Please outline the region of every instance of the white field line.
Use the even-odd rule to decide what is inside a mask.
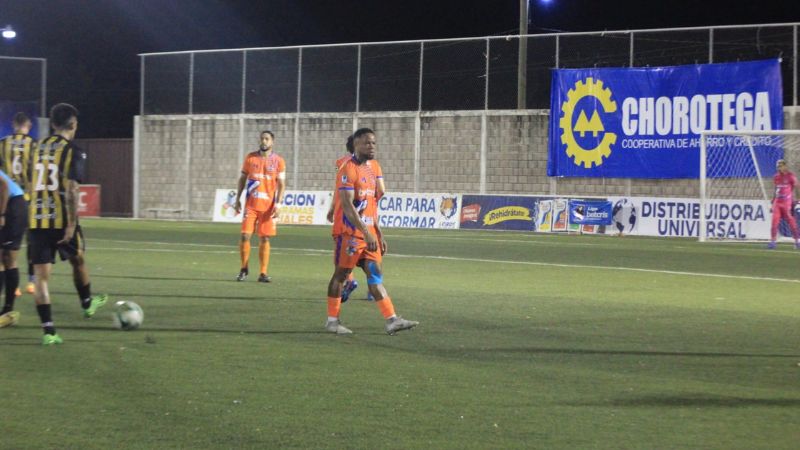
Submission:
[[[429,259],[448,261],[461,261],[483,263],[521,265],[564,268],[621,271],[697,277],[776,282],[795,283],[800,284],[800,279],[795,279],[706,273],[637,268],[620,266],[607,266],[520,261],[440,256],[396,254],[392,252],[391,257]],[[330,255],[333,251],[316,249],[290,249],[273,250],[273,254],[297,255],[299,253],[305,256]],[[175,249],[156,248],[104,247],[94,247],[90,250],[108,251],[175,252]],[[228,254],[238,254],[238,250],[179,250],[180,252],[193,253]],[[232,247],[228,245],[212,244],[186,244],[155,242],[148,242],[148,244],[169,245],[181,246]],[[99,241],[134,243],[138,244],[142,241],[127,241],[96,239]]]

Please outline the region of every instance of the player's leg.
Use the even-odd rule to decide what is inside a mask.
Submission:
[[[107,301],[107,296],[103,294],[93,296],[91,292],[91,283],[88,268],[84,257],[85,243],[81,227],[78,225],[72,240],[66,245],[59,246],[58,251],[62,260],[68,260],[72,268],[73,274],[73,282],[79,297],[80,303],[85,317],[89,318],[93,316],[99,308],[103,306]]]
[[[334,255],[335,259],[335,270],[329,282],[327,293],[327,310],[326,331],[338,334],[349,334],[353,332],[342,325],[340,319],[340,312],[342,300],[342,292],[345,281],[350,274],[357,261],[358,250],[356,245],[349,245],[354,243],[348,236],[337,236],[336,247]]]
[[[793,238],[795,242],[795,247],[800,249],[800,236],[798,233],[798,225],[795,217],[793,205],[787,201],[785,208],[784,215],[785,213],[785,218],[790,228]]]
[[[781,218],[781,206],[780,202],[775,201],[772,205],[772,217],[770,233],[770,241],[767,248],[772,249],[776,248],[777,233]]]
[[[14,310],[14,302],[16,297],[13,292],[10,297],[7,295],[2,309],[0,309],[0,328],[7,327],[16,324],[19,318],[19,313]],[[4,275],[5,271],[4,266],[0,264],[0,292],[2,289],[5,278]],[[0,262],[5,260],[4,255],[0,255]]]
[[[35,290],[35,286],[34,282],[35,280],[34,269],[31,257],[30,234],[30,229],[26,233],[27,248],[26,251],[26,259],[28,267],[28,282],[25,289],[28,294],[34,294]]]
[[[56,333],[52,316],[48,285],[53,262],[55,261],[56,243],[60,237],[52,232],[61,230],[35,230],[31,232],[29,243],[30,247],[31,260],[34,264],[35,286],[34,300],[44,334],[42,341],[43,345],[62,344],[62,340]]]
[[[379,252],[367,252],[367,257],[364,261],[363,269],[364,268],[368,278],[368,288],[370,292],[375,299],[375,303],[386,321],[385,325],[385,329],[388,334],[393,335],[399,331],[407,330],[415,327],[419,322],[404,319],[396,314],[393,303],[386,290],[383,281],[382,261]]]
[[[5,224],[2,231],[2,248],[0,258],[4,271],[0,271],[0,291],[5,284],[6,303],[1,311],[0,315],[13,311],[15,299],[18,295],[19,279],[19,271],[17,265],[17,256],[27,228],[28,218],[28,211],[27,204],[22,195],[9,199],[6,211]]]
[[[0,260],[3,264],[0,267],[0,291],[5,287],[5,304],[0,312],[0,316],[14,310],[14,302],[16,298],[16,291],[19,281],[19,274],[16,265],[16,251],[7,249],[2,249],[0,256]]]
[[[276,224],[272,217],[272,211],[267,211],[259,215],[257,228],[259,237],[259,254],[260,268],[258,281],[267,283],[271,281],[271,277],[268,275],[268,271],[271,251],[270,238],[276,235]]]
[[[249,273],[248,266],[249,259],[251,248],[250,240],[255,227],[257,217],[254,211],[246,208],[243,217],[239,246],[240,254],[240,271],[237,277],[237,281],[244,281]]]

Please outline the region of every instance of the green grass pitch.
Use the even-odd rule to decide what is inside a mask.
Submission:
[[[342,321],[355,332],[351,337],[324,333],[326,285],[332,272],[330,228],[283,226],[272,243],[271,284],[256,283],[257,253],[254,247],[250,278],[244,284],[233,281],[238,271],[238,225],[96,219],[84,221],[93,290],[141,304],[146,320],[140,331],[113,330],[110,305],[89,321],[82,318],[67,263],[57,263],[51,287],[56,327],[65,344],[41,348],[39,324],[30,294],[16,301],[23,318],[17,326],[0,330],[0,448],[578,448],[798,448],[800,425],[800,253],[787,246],[769,252],[760,244],[703,244],[687,240],[454,231],[386,230],[390,253],[385,260],[385,283],[400,315],[422,322],[415,330],[387,337],[378,308],[366,300],[363,286],[343,308]]]

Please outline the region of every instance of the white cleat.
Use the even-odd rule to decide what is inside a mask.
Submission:
[[[336,320],[328,320],[325,325],[326,331],[340,335],[352,334],[351,330],[343,326],[338,319]]]
[[[404,319],[399,316],[392,319],[388,319],[386,322],[385,329],[388,335],[393,335],[400,331],[411,329],[418,325],[420,323],[417,321],[413,321]]]

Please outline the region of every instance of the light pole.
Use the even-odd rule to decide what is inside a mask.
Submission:
[[[520,35],[518,59],[518,84],[517,109],[526,109],[527,66],[527,38],[521,36],[528,34],[528,23],[529,19],[528,12],[528,0],[520,0],[520,12],[519,23]]]

